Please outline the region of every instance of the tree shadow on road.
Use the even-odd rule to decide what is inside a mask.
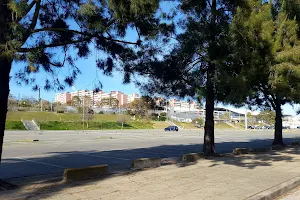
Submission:
[[[179,157],[187,153],[196,153],[202,151],[202,145],[198,144],[191,144],[189,145],[169,145],[157,146],[146,148],[129,149],[105,151],[73,151],[63,152],[55,151],[36,157],[24,159],[13,158],[9,159],[4,159],[0,167],[0,176],[9,182],[19,184],[19,189],[12,191],[14,193],[23,192],[25,196],[32,197],[45,193],[49,196],[62,191],[67,188],[70,188],[91,185],[101,180],[101,179],[91,179],[80,182],[67,183],[61,182],[64,168],[70,168],[85,167],[93,165],[109,164],[109,172],[117,172],[125,174],[130,174],[141,173],[144,171],[129,171],[132,160],[139,158],[155,158]],[[297,162],[291,154],[300,154],[300,148],[289,148],[279,151],[271,151],[265,154],[254,154],[235,156],[227,154],[221,157],[216,157],[208,158],[209,165],[206,167],[219,167],[222,165],[231,165],[243,168],[252,169],[259,167],[270,166],[277,162]],[[219,153],[231,153],[233,148],[261,148],[270,147],[272,140],[266,139],[264,140],[254,140],[247,142],[222,142],[217,144],[217,149]],[[14,176],[22,176],[22,169],[28,177],[40,174],[54,173],[52,179],[44,176],[39,176],[29,179],[9,178]],[[177,163],[177,167],[187,167],[197,163]],[[286,138],[284,143],[288,144],[296,140],[300,138]],[[111,175],[102,177],[102,179],[111,178]],[[56,176],[60,174],[60,178]]]

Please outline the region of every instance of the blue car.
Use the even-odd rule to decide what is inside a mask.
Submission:
[[[168,127],[167,127],[163,130],[168,131],[178,131],[178,127],[176,126],[170,126]]]

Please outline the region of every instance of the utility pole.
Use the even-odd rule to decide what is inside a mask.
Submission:
[[[83,110],[82,108],[83,112],[83,125],[82,123],[83,127],[83,134],[84,132],[84,125],[85,113],[84,114],[85,110],[84,112],[85,101],[83,97],[83,105],[82,103],[83,107]]]
[[[248,128],[247,121],[247,110],[246,108],[245,119],[245,130],[249,129]]]
[[[52,97],[51,106],[51,112],[53,112],[53,99]]]
[[[38,96],[40,102],[41,108],[41,113],[43,110],[42,105],[42,101],[40,92],[40,88],[39,87]]]

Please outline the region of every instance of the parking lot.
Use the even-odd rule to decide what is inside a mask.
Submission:
[[[185,153],[198,152],[202,151],[203,135],[203,130],[180,130],[177,132],[167,132],[156,130],[128,130],[126,131],[48,131],[39,132],[17,131],[7,131],[5,136],[3,158],[0,168],[0,179],[6,179],[20,177],[40,175],[56,173],[61,174],[65,168],[83,167],[87,166],[103,164],[109,164],[109,171],[129,170],[132,160],[144,157],[158,157],[162,158],[169,157],[178,157]],[[272,144],[273,130],[252,130],[246,131],[242,130],[238,131],[232,130],[216,130],[216,147],[218,152],[231,152],[233,148],[240,147],[262,147]],[[294,130],[284,130],[285,143],[289,143],[300,135],[300,130]]]

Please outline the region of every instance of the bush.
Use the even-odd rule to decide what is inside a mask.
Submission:
[[[104,114],[104,111],[101,111],[97,114]]]
[[[57,110],[57,113],[64,113],[64,110]]]
[[[166,121],[167,118],[165,116],[161,116],[159,119],[159,121]]]
[[[17,109],[17,111],[21,111],[22,112],[26,111],[26,109],[21,107]]]
[[[6,121],[5,128],[7,130],[26,130],[26,129],[21,121]]]
[[[167,115],[167,113],[165,112],[163,112],[159,115],[162,116],[166,117]]]

